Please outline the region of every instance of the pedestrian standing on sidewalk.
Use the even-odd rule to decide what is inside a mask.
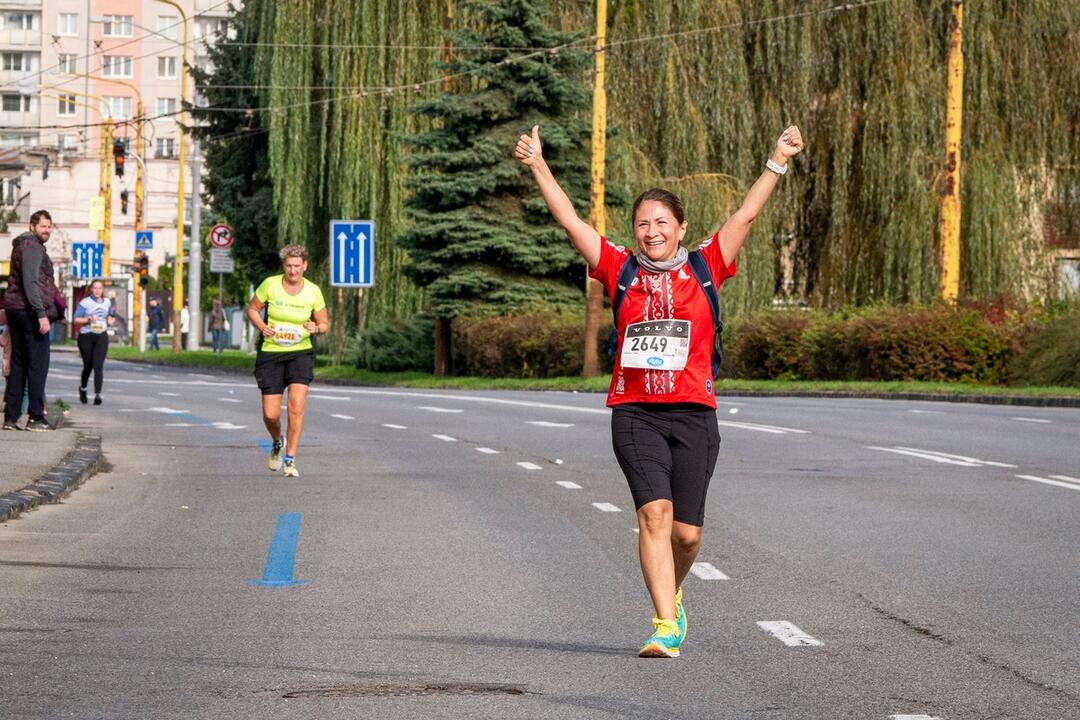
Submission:
[[[94,405],[102,405],[101,393],[103,382],[103,369],[108,349],[109,341],[108,328],[115,323],[114,311],[110,300],[105,298],[103,283],[99,280],[94,280],[90,285],[89,294],[81,300],[75,311],[73,323],[79,332],[77,342],[83,365],[79,390],[79,399],[82,404],[88,404],[87,384],[92,371],[94,376]]]
[[[208,329],[210,330],[212,338],[212,350],[216,353],[223,352],[225,345],[226,333],[225,333],[227,321],[220,298],[214,298],[212,302],[212,308],[208,316]]]
[[[328,333],[329,327],[328,313],[320,287],[302,277],[308,266],[308,252],[306,246],[286,245],[280,252],[283,274],[269,277],[259,285],[246,310],[247,318],[260,333],[255,368],[255,377],[262,394],[263,421],[273,443],[268,462],[269,469],[275,471],[284,466],[285,477],[300,477],[294,461],[303,427],[308,387],[314,376],[315,352],[311,336]],[[281,431],[281,403],[286,387],[288,391],[287,406],[288,416],[287,437],[283,438]]]
[[[711,238],[705,240],[692,255],[681,244],[687,230],[683,205],[675,195],[663,189],[647,189],[634,203],[631,217],[636,253],[608,242],[582,219],[544,161],[538,126],[518,139],[514,156],[529,168],[550,211],[588,265],[590,276],[602,283],[613,302],[620,293],[617,319],[618,347],[607,403],[612,408],[611,423],[614,452],[632,492],[639,526],[639,557],[647,590],[654,606],[653,632],[638,652],[642,657],[677,657],[687,633],[682,586],[700,546],[706,495],[718,455],[720,440],[715,409],[713,357],[715,332],[711,293],[736,272],[735,259],[754,220],[787,170],[788,161],[804,148],[799,129],[791,125],[780,135],[763,170],[736,211]]]
[[[0,306],[0,369],[2,369],[2,377],[7,378],[10,373],[11,351],[11,342],[10,333],[7,327],[6,311]]]
[[[159,339],[158,337],[159,333],[165,330],[167,325],[164,311],[161,305],[156,299],[152,299],[149,304],[149,328],[150,340],[149,347],[153,350],[160,350]]]
[[[51,430],[46,420],[44,396],[50,360],[49,334],[52,321],[59,319],[55,299],[58,293],[53,274],[53,266],[44,246],[52,231],[51,214],[40,209],[31,216],[29,230],[14,238],[7,292],[3,296],[12,347],[11,367],[4,393],[4,429],[18,429],[16,425],[21,409],[24,387],[28,386],[28,421],[26,429],[32,431]]]
[[[188,350],[188,341],[190,325],[190,317],[189,302],[185,298],[180,314],[181,350]]]

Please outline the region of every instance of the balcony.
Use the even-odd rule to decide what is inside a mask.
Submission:
[[[28,111],[6,111],[0,110],[0,125],[14,130],[21,126],[37,126],[39,123],[39,114],[36,108],[34,110]]]
[[[40,49],[41,44],[42,34],[40,30],[2,29],[0,32],[0,48],[7,49],[20,49],[31,48],[36,50]]]

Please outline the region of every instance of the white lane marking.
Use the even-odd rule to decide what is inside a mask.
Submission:
[[[441,434],[433,434],[432,437],[441,440],[445,442],[457,442],[456,438],[447,435]]]
[[[352,420],[356,419],[353,416],[341,414],[333,414],[330,416],[337,419],[346,420]]]
[[[784,644],[792,647],[803,646],[822,646],[822,642],[806,633],[793,624],[787,621],[759,621],[755,623],[761,628],[783,642]]]
[[[400,425],[387,423],[382,424],[382,426],[387,428],[402,430],[407,429],[407,426]]]
[[[166,407],[153,407],[148,409],[151,411],[166,414],[171,414],[175,415],[180,414],[186,414],[186,411],[174,409]]]
[[[484,447],[476,447],[475,450],[482,453],[491,455],[498,454],[500,452],[492,448]]]
[[[417,409],[438,413],[463,413],[464,409],[445,408],[433,406],[417,406]]]
[[[185,428],[196,427],[196,425],[189,423],[165,423],[164,426],[167,427],[183,427]]]
[[[1080,483],[1080,478],[1073,477],[1065,475],[1049,475],[1049,477],[1055,479],[1070,482]]]
[[[692,564],[690,571],[697,577],[704,580],[726,580],[731,579],[711,564],[707,562],[696,562]]]
[[[638,528],[633,528],[633,532],[637,533],[635,534],[640,534],[640,529]]]
[[[1034,418],[1020,417],[1012,417],[1009,419],[1016,421],[1022,422],[1037,423],[1043,423],[1048,424],[1053,422],[1051,420]]]
[[[545,421],[527,421],[528,424],[540,427],[555,428],[567,428],[574,427],[574,423],[561,423]]]
[[[535,464],[530,462],[519,462],[515,464],[524,469],[529,470],[538,470],[542,469],[541,466]]]
[[[235,430],[246,429],[247,426],[241,425],[236,425],[232,423],[228,422],[213,422],[209,425],[215,429],[226,430]]]
[[[333,395],[311,394],[307,396],[312,399],[332,400],[345,401],[351,399],[347,396]]]
[[[1008,468],[1016,468],[1016,465],[984,460],[967,456],[942,452],[902,446],[897,446],[899,449],[924,453],[932,455],[986,466]]]
[[[1018,475],[1015,477],[1022,479],[1074,490],[1080,491],[1080,485],[1029,475]]]
[[[611,503],[603,502],[599,502],[595,503],[592,503],[592,506],[602,512],[621,512],[621,509]]]
[[[131,413],[138,412],[140,411],[136,409],[125,408],[121,409],[118,409],[117,412],[126,413]]]
[[[896,447],[864,446],[869,449],[909,456],[944,464],[951,464],[964,467],[982,467],[989,466],[1011,468],[1015,468],[1015,465],[982,460],[975,458],[947,453],[900,446]]]
[[[808,430],[752,423],[728,421],[718,421],[718,425],[742,429],[769,433],[774,434],[811,434]]]
[[[219,401],[229,403],[242,403],[243,401],[239,399],[231,398],[218,398]]]
[[[560,481],[556,481],[556,484],[566,489],[581,489],[583,487],[572,481],[564,480]]]
[[[889,716],[890,720],[940,720],[940,717],[921,714],[895,714]]]
[[[943,411],[915,409],[911,409],[906,412],[920,414],[945,414]]]
[[[181,396],[177,393],[165,392],[160,392],[158,393],[160,396],[171,397],[177,397]]]

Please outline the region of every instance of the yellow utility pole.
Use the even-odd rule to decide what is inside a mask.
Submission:
[[[591,177],[589,222],[602,236],[606,234],[605,211],[606,104],[605,73],[606,13],[606,0],[597,0],[595,63],[593,106]],[[597,375],[600,371],[597,339],[603,307],[603,287],[597,280],[586,278],[586,313],[583,376]]]
[[[105,118],[102,130],[102,186],[101,190],[104,203],[104,227],[99,233],[99,239],[103,242],[102,265],[102,277],[109,277],[111,273],[111,256],[110,252],[111,236],[111,180],[110,163],[112,144],[113,121],[111,115]]]
[[[173,323],[174,327],[172,348],[173,352],[181,351],[181,337],[179,331],[179,322],[180,312],[183,306],[183,256],[185,189],[184,176],[185,148],[183,128],[185,116],[183,106],[187,84],[186,55],[189,39],[189,29],[188,18],[182,7],[172,0],[155,0],[173,7],[180,15],[183,27],[183,38],[179,59],[180,93],[179,97],[180,107],[177,124],[178,128],[177,138],[178,148],[178,178],[176,254],[173,289]],[[198,268],[193,268],[191,272],[199,272]],[[193,188],[193,192],[198,192],[199,188]],[[192,242],[199,241],[193,237]]]
[[[941,297],[950,302],[955,302],[959,294],[960,271],[961,189],[960,182],[963,94],[964,77],[962,39],[962,0],[952,0],[951,34],[948,59],[947,86],[946,158],[940,231],[939,270],[939,285]]]

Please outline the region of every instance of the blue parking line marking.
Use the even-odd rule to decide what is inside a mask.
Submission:
[[[249,582],[255,585],[267,587],[285,587],[307,583],[307,581],[294,579],[296,552],[300,534],[301,514],[295,512],[279,513],[276,526],[268,552],[262,579]]]
[[[268,453],[272,451],[272,442],[267,439],[263,439],[256,442],[256,444],[259,448]]]

